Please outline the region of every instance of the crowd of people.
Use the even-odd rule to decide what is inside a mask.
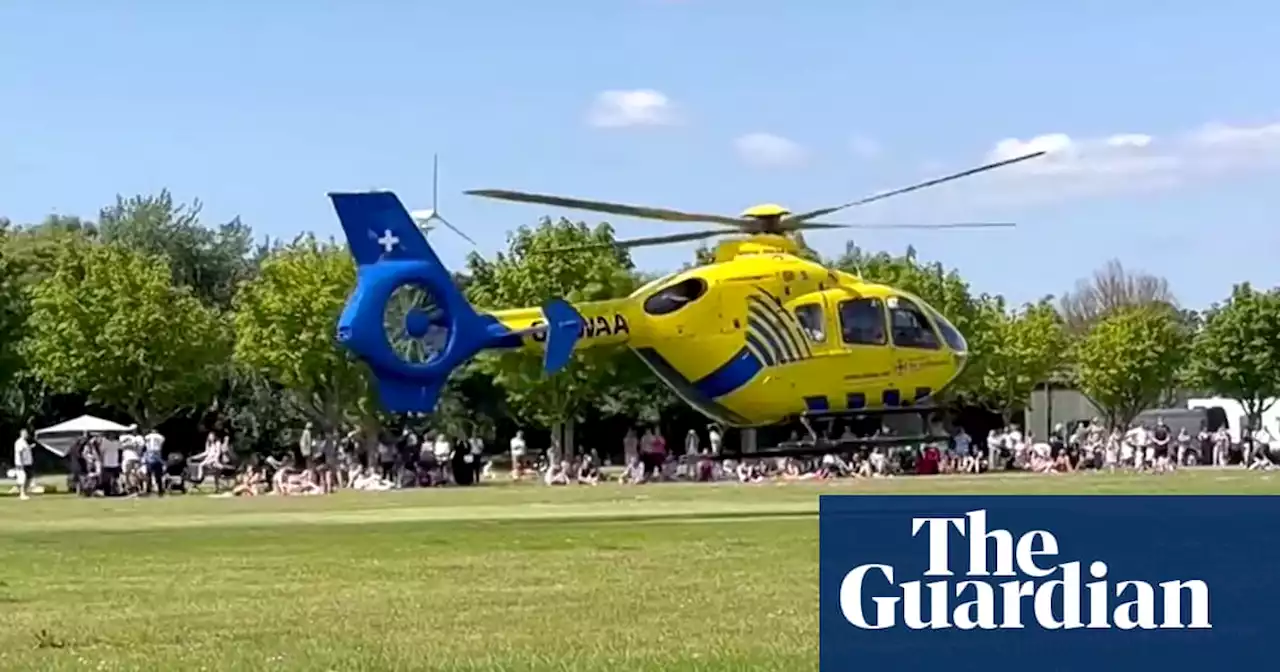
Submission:
[[[563,451],[554,439],[544,449],[532,450],[521,430],[510,440],[508,478],[518,481],[535,480],[550,486],[577,484],[594,485],[607,480],[636,484],[669,481],[761,481],[891,477],[902,474],[976,473],[1007,470],[1054,473],[1093,469],[1165,472],[1201,464],[1268,470],[1277,467],[1274,436],[1264,427],[1237,444],[1226,427],[1172,430],[1161,418],[1150,424],[1136,422],[1125,431],[1107,428],[1099,419],[1058,426],[1043,440],[1013,425],[992,431],[979,441],[960,426],[944,441],[892,446],[894,433],[888,426],[872,434],[881,443],[857,446],[851,428],[845,426],[831,453],[795,457],[726,459],[722,454],[723,430],[714,424],[703,430],[688,428],[680,450],[670,450],[663,433],[655,427],[628,431],[623,438],[619,464],[595,450]],[[296,447],[276,455],[236,457],[229,434],[216,430],[208,432],[203,451],[189,456],[165,450],[165,437],[158,432],[89,435],[75,442],[68,454],[69,489],[86,496],[123,496],[211,490],[224,496],[321,495],[343,489],[374,491],[445,485],[470,485],[497,477],[493,466],[503,458],[479,436],[451,436],[443,431],[419,433],[407,428],[396,437],[383,436],[371,446],[363,441],[359,432],[319,432],[309,423],[299,433]],[[20,497],[26,499],[34,444],[24,429],[14,446],[14,471]]]

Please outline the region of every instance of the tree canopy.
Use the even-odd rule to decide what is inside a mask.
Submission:
[[[1191,378],[1201,386],[1238,401],[1254,423],[1280,396],[1280,291],[1259,292],[1246,283],[1235,287],[1230,298],[1222,305],[1211,308],[1206,315],[1203,326],[1195,340],[1191,363]]]
[[[24,350],[35,373],[53,388],[66,392],[81,391],[95,402],[120,408],[143,426],[154,427],[174,413],[208,402],[217,388],[230,355],[231,331],[215,310],[202,304],[188,289],[173,285],[166,260],[116,245],[86,245],[65,251],[54,264],[52,274],[33,287]]]
[[[989,318],[991,327],[987,334],[985,345],[988,349],[983,359],[981,385],[986,403],[995,410],[1014,409],[1025,403],[1035,386],[1047,381],[1065,365],[1070,342],[1063,320],[1047,299],[1012,313],[998,311]]]
[[[1189,334],[1184,332],[1177,312],[1164,306],[1151,305],[1118,308],[1099,320],[1077,344],[1073,352],[1079,386],[1105,413],[1112,426],[1126,425],[1144,409],[1154,406],[1174,384],[1189,352]]]
[[[234,298],[235,363],[288,390],[297,408],[312,420],[332,429],[354,413],[369,413],[370,380],[367,368],[335,345],[336,324],[355,282],[355,266],[345,247],[331,242],[321,242],[309,234],[272,252],[262,263],[256,278],[244,283]]]
[[[98,234],[104,242],[121,244],[126,247],[168,259],[174,283],[191,289],[201,300],[223,309],[229,308],[237,283],[246,277],[250,269],[247,257],[252,251],[252,232],[236,218],[215,228],[205,227],[200,220],[202,205],[198,200],[189,205],[175,202],[168,190],[153,196],[118,197],[115,204],[100,211]]]

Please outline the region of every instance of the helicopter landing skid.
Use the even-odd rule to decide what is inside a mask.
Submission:
[[[724,452],[711,458],[717,460],[783,457],[815,457],[831,454],[845,453],[865,448],[888,447],[949,441],[950,437],[945,435],[914,435],[912,436],[899,436],[834,439],[821,438],[782,442],[775,447],[751,452]]]

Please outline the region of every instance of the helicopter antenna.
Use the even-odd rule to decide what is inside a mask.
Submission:
[[[474,246],[478,244],[475,241],[439,214],[438,187],[439,183],[438,154],[433,154],[432,201],[430,209],[411,211],[411,216],[414,221],[423,231],[424,235],[430,232],[433,222],[439,222]]]

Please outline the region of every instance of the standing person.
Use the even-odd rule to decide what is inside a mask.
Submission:
[[[685,456],[688,458],[696,458],[700,451],[700,439],[696,430],[691,428],[686,434],[685,441]]]
[[[974,459],[975,457],[972,453],[972,439],[962,425],[953,437],[954,454],[952,457],[953,462],[960,471],[977,473],[978,469]]]
[[[104,496],[114,496],[119,493],[118,488],[121,471],[121,444],[115,435],[108,434],[100,438],[99,449],[102,461],[102,483]]]
[[[654,474],[654,472],[661,464],[655,461],[655,448],[654,450],[655,438],[652,429],[646,428],[643,434],[640,438],[640,460],[643,466],[642,472],[645,480],[649,480]]]
[[[1163,472],[1170,469],[1169,458],[1172,436],[1170,428],[1166,424],[1163,417],[1159,417],[1150,435],[1151,455],[1154,469],[1158,472]]]
[[[723,438],[723,434],[719,426],[713,424],[708,427],[709,435],[709,442],[712,456],[719,456],[721,452]]]
[[[483,456],[485,444],[484,440],[476,429],[473,433],[468,442],[472,459],[472,467],[474,472],[473,479],[473,483],[480,483],[483,467]]]
[[[527,451],[527,445],[524,438],[523,430],[518,430],[510,442],[511,468],[511,476],[512,480],[519,480],[522,478]]]
[[[25,427],[20,432],[19,438],[14,442],[14,462],[19,491],[19,500],[30,500],[29,490],[33,461],[33,453],[28,431]]]
[[[639,459],[639,439],[636,434],[634,428],[629,428],[623,440],[624,458],[624,468],[631,469]]]
[[[696,465],[698,461],[698,456],[700,452],[700,439],[696,430],[691,428],[687,432],[685,438],[685,450],[682,459],[681,470],[685,476],[691,480],[694,480],[696,476]]]
[[[1187,457],[1191,450],[1192,438],[1185,426],[1181,426],[1175,440],[1176,446],[1176,455],[1173,464],[1175,468],[1186,464]]]
[[[667,462],[668,452],[665,439],[659,428],[653,435],[653,440],[652,444],[654,456],[656,473],[661,476],[666,477],[665,467]]]
[[[335,430],[325,432],[321,441],[320,450],[323,467],[321,478],[321,484],[325,493],[333,493],[340,484],[342,469],[338,456],[340,440]]]
[[[299,441],[298,446],[300,459],[305,468],[314,468],[314,463],[313,457],[314,441],[312,432],[313,426],[313,422],[306,422],[304,427],[299,437]]]
[[[435,458],[437,463],[442,471],[444,483],[456,482],[456,475],[454,472],[452,460],[453,456],[453,446],[448,437],[447,432],[442,430],[437,433],[433,448]]]
[[[143,438],[143,453],[142,460],[148,478],[146,488],[149,492],[154,486],[157,496],[164,496],[165,484],[164,486],[165,466],[163,456],[163,447],[165,439],[156,429],[152,428]]]
[[[1231,437],[1225,424],[1212,434],[1213,454],[1213,466],[1224,467],[1228,465],[1231,442]]]

